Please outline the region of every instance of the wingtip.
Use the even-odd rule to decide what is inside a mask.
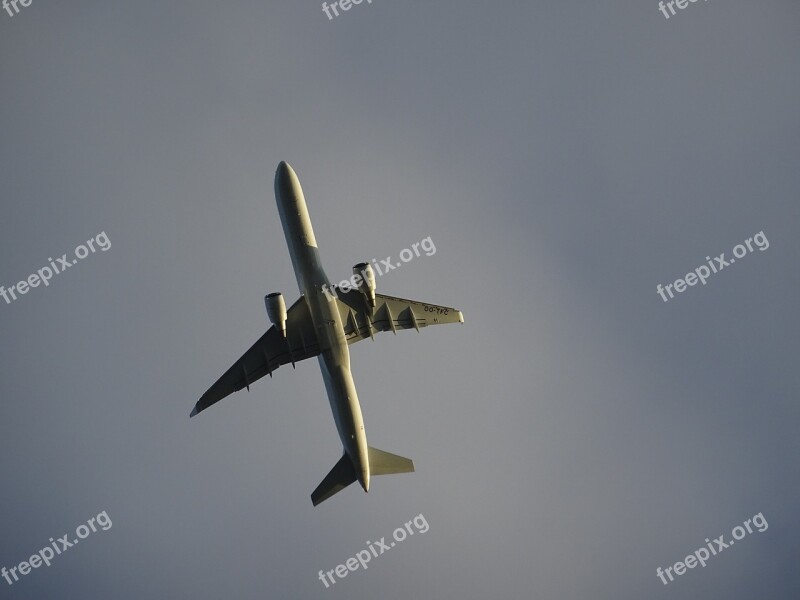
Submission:
[[[192,410],[190,414],[190,418],[191,418],[197,415],[199,411],[198,410],[196,405],[195,405]]]
[[[464,319],[463,314],[461,311],[458,311],[459,321],[460,323],[464,323]]]

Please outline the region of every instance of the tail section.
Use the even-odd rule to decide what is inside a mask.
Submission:
[[[312,503],[316,506],[347,487],[358,479],[353,463],[348,454],[344,453],[340,459],[311,495]],[[381,475],[414,472],[415,470],[412,460],[407,458],[386,452],[372,447],[368,447],[369,469],[367,475]]]
[[[379,475],[403,473],[414,472],[415,470],[412,460],[407,458],[386,452],[372,447],[368,447],[370,475]]]
[[[356,481],[356,474],[351,460],[347,454],[345,453],[336,464],[311,495],[312,503],[315,506],[334,495],[351,484]]]

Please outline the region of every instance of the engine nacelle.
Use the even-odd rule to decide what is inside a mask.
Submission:
[[[268,316],[271,322],[281,333],[284,338],[286,337],[286,326],[287,312],[285,302],[281,293],[277,292],[265,296],[265,303]]]
[[[375,280],[374,271],[369,263],[364,262],[358,264],[353,267],[353,274],[358,276],[360,280],[358,287],[359,291],[364,295],[370,307],[374,308],[376,303],[375,292],[376,287]]]

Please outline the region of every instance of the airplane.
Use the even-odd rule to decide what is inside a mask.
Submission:
[[[362,413],[350,367],[349,345],[368,338],[374,339],[374,332],[416,329],[438,324],[465,322],[461,311],[449,307],[384,295],[376,293],[375,276],[370,263],[364,262],[354,265],[351,289],[331,285],[324,271],[303,192],[296,173],[288,163],[281,161],[277,169],[274,184],[276,201],[293,268],[301,296],[287,311],[283,295],[278,292],[265,295],[265,304],[271,327],[202,395],[191,412],[192,417],[234,392],[247,387],[267,374],[271,375],[279,366],[317,357],[337,430],[343,447],[343,455],[311,495],[312,504],[316,506],[356,481],[368,493],[371,476],[414,472],[413,460],[368,446]]]

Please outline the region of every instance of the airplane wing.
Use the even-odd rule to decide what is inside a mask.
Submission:
[[[416,329],[432,325],[464,322],[462,312],[453,308],[375,293],[376,303],[374,310],[370,309],[363,294],[359,290],[351,290],[345,292],[337,290],[337,298],[340,314],[342,318],[348,344],[353,344],[364,339],[374,337],[374,332]]]
[[[295,363],[319,354],[319,343],[305,298],[301,296],[287,311],[286,329],[287,337],[283,337],[278,329],[273,326],[232,366],[206,391],[196,404],[191,414],[192,417],[232,393],[245,388],[249,389],[249,385],[266,375],[271,375],[279,366],[290,363]]]

